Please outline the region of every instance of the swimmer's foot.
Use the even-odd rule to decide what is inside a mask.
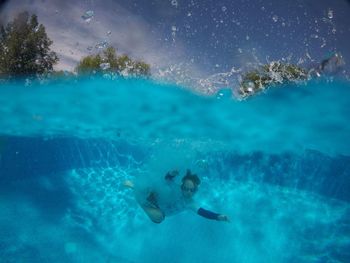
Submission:
[[[134,189],[134,183],[132,181],[128,180],[124,181],[123,185],[126,187]]]

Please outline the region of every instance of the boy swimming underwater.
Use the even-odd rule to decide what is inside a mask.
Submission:
[[[180,173],[176,170],[166,173],[165,178],[165,183],[160,191],[149,188],[141,194],[137,195],[136,198],[142,208],[151,220],[155,223],[160,223],[164,220],[166,216],[170,216],[185,210],[190,210],[195,212],[199,215],[208,219],[228,222],[229,220],[228,216],[207,210],[199,206],[194,202],[193,198],[201,182],[199,178],[196,174],[192,174],[190,170],[187,170],[186,175],[181,180],[181,184],[176,184],[175,179]],[[125,181],[124,185],[130,188],[135,188],[134,183],[130,181]],[[165,196],[172,198],[164,198],[163,190],[169,193]]]

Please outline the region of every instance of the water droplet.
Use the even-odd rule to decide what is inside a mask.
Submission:
[[[240,53],[244,53],[243,52],[241,48],[238,48],[238,52]]]
[[[84,21],[88,23],[89,22],[91,21],[94,16],[94,12],[90,10],[88,12],[87,10],[84,14],[84,15],[81,16]]]
[[[327,15],[328,13],[328,18],[331,19],[333,18],[333,10],[329,9]]]
[[[178,4],[177,0],[172,0],[171,2],[171,6],[172,5],[176,7],[178,6]]]
[[[177,30],[176,26],[172,26],[171,29],[174,33],[175,30],[176,32]]]
[[[307,58],[311,60],[312,60],[312,59],[309,53],[307,51],[306,56]]]
[[[276,22],[278,21],[278,16],[276,15],[275,14],[272,18],[273,21]]]
[[[108,46],[108,42],[105,40],[101,42],[97,44],[96,44],[95,48],[98,49],[103,49],[107,47]]]
[[[113,32],[109,31],[107,32],[107,36],[111,35],[111,33]]]
[[[249,40],[250,38],[248,34],[246,37],[246,40]]]
[[[102,63],[101,62],[100,67],[102,70],[106,70],[110,68],[110,63]]]
[[[192,15],[189,11],[187,15],[188,17],[192,16]]]
[[[337,33],[336,32],[336,28],[333,28],[332,31],[333,34]]]
[[[222,8],[223,13],[224,12],[228,11],[227,10],[227,9],[224,5]]]

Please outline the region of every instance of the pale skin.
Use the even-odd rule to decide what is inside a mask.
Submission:
[[[160,223],[164,220],[165,216],[161,210],[160,208],[159,208],[155,205],[153,206],[148,203],[144,205],[140,204],[140,205],[150,219],[155,223]],[[196,186],[192,180],[185,180],[181,186],[181,191],[184,198],[190,201],[193,197],[196,191],[195,190]],[[220,221],[228,222],[230,221],[228,216],[227,215],[219,214],[217,220]],[[125,181],[124,184],[125,186],[130,188],[134,188],[134,186],[133,182],[129,181]],[[153,197],[153,193],[150,193],[148,200],[152,199]],[[196,211],[199,209],[195,206],[192,210]]]

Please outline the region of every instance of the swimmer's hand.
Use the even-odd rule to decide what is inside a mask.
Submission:
[[[169,172],[165,175],[165,180],[168,181],[172,181],[179,173],[179,171],[178,170],[174,170]]]
[[[220,214],[219,216],[218,214],[217,220],[219,221],[230,222],[230,220],[228,216],[226,215],[224,215]]]

